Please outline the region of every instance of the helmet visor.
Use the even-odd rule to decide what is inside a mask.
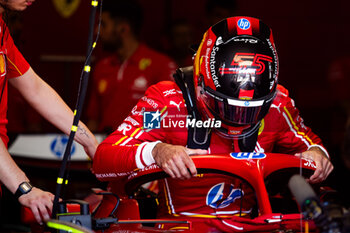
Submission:
[[[242,100],[231,98],[215,91],[208,87],[203,87],[202,98],[205,104],[209,110],[215,117],[220,119],[225,123],[232,126],[254,124],[258,123],[266,114],[270,106],[275,95],[275,92],[274,92],[263,98],[254,100]]]

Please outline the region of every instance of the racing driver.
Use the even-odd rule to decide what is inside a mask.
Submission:
[[[248,17],[232,17],[221,21],[207,30],[195,55],[193,67],[180,68],[174,76],[176,82],[164,81],[150,87],[118,129],[109,136],[99,145],[93,161],[93,170],[99,180],[110,181],[110,186],[113,192],[118,192],[118,187],[112,185],[116,178],[125,177],[134,171],[155,163],[171,177],[159,181],[159,199],[158,216],[164,218],[178,217],[189,218],[201,217],[210,219],[233,216],[238,213],[250,215],[254,202],[254,194],[245,183],[240,180],[217,174],[197,174],[196,168],[190,156],[196,154],[208,155],[235,152],[276,152],[295,155],[314,160],[317,168],[308,181],[315,183],[323,181],[333,169],[329,156],[320,139],[304,123],[286,89],[278,84],[278,59],[271,29],[259,19]],[[241,191],[232,196],[234,188]]]

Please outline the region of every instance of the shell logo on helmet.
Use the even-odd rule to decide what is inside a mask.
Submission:
[[[223,37],[219,36],[216,41],[215,45],[218,46],[223,43],[224,43],[222,38]]]

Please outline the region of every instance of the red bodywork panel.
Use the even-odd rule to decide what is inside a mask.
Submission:
[[[232,153],[230,154],[206,155],[196,155],[191,157],[195,164],[199,173],[215,173],[231,175],[247,181],[255,191],[259,210],[259,217],[252,219],[237,217],[233,217],[230,221],[246,229],[255,230],[260,232],[274,230],[280,226],[286,229],[300,229],[300,213],[290,214],[273,213],[272,210],[268,192],[265,183],[266,179],[268,179],[276,172],[286,170],[290,170],[290,176],[301,173],[307,176],[313,173],[316,167],[315,162],[305,159],[290,155],[270,153]],[[131,198],[135,190],[142,184],[149,181],[168,177],[157,165],[152,165],[130,175],[125,182],[125,188],[119,193],[120,201],[116,214],[121,224],[113,225],[110,229],[104,232],[114,232],[122,229],[125,230],[137,229],[141,232],[150,232],[149,228],[143,230],[142,224],[126,224],[128,221],[140,219],[137,201]],[[100,218],[107,217],[116,202],[105,197],[95,216]],[[27,211],[24,216],[23,220],[28,223],[34,219],[27,218],[31,214]],[[193,224],[193,232],[196,232],[195,226],[197,225]],[[184,217],[174,219],[177,220],[184,220]],[[309,228],[314,228],[313,222]],[[214,220],[221,224],[220,220]],[[199,221],[195,219],[194,223]]]

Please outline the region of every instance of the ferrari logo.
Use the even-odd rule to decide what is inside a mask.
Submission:
[[[77,9],[79,5],[81,0],[52,0],[55,7],[58,13],[64,18],[69,18]]]
[[[260,124],[259,130],[258,131],[258,135],[259,135],[263,132],[265,124],[264,121],[264,120],[263,118]]]
[[[100,80],[98,84],[98,92],[101,94],[105,92],[107,88],[108,83],[107,82],[106,80]]]
[[[151,65],[152,61],[151,59],[146,58],[142,58],[139,63],[139,68],[140,70],[144,70],[149,66]]]

